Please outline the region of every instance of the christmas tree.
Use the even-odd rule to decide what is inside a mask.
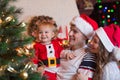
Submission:
[[[97,0],[97,2],[94,6],[94,9],[91,15],[89,16],[92,18],[96,21],[98,21],[96,22],[100,25],[98,26],[104,26],[112,24],[111,23],[120,25],[120,15],[119,10],[120,12],[120,1],[116,0],[117,1],[113,0],[115,1],[106,0],[106,2],[102,2],[102,0]]]
[[[26,24],[23,22],[19,22],[18,17],[18,15],[22,13],[20,8],[17,8],[14,6],[9,5],[10,1],[11,2],[16,0],[0,0],[0,80],[45,80],[45,78],[40,76],[40,73],[34,71],[34,66],[31,60],[32,54],[32,52],[24,46],[30,43],[33,39],[24,34],[24,32],[26,29]]]

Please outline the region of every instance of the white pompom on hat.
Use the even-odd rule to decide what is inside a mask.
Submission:
[[[84,14],[82,14],[79,16],[74,17],[72,21],[71,20],[71,24],[73,24],[85,35],[88,39],[92,36],[94,29],[95,31],[98,27],[98,26],[97,22],[92,19],[88,16]]]
[[[116,47],[115,47],[113,51],[114,54],[117,60],[120,61],[120,48]]]

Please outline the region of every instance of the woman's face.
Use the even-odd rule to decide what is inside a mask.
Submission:
[[[100,40],[97,35],[94,35],[93,37],[88,44],[88,49],[89,49],[91,53],[98,53],[99,51],[100,45],[99,47]]]
[[[75,48],[76,49],[84,46],[85,42],[86,42],[86,38],[75,25],[71,25],[69,35],[69,42],[70,46]]]

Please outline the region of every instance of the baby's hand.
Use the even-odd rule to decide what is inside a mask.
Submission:
[[[76,57],[73,53],[70,53],[66,54],[67,61],[68,60],[70,60]]]
[[[39,67],[38,67],[37,71],[41,73],[41,75],[43,75],[45,66],[41,66]]]

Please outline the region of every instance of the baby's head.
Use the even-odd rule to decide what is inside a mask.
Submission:
[[[54,37],[55,39],[57,28],[55,24],[56,23],[52,21],[54,20],[45,20],[41,22],[38,22],[37,25],[37,31],[39,36],[39,40],[43,43],[45,44],[49,44]]]
[[[55,21],[54,21],[52,17],[42,15],[40,16],[35,16],[31,18],[28,24],[27,30],[28,34],[29,35],[35,38],[35,40],[39,41],[38,36],[39,38],[37,30],[38,28],[38,26],[40,23],[49,22],[55,26],[56,28],[57,26],[57,25]],[[56,32],[57,34],[57,29]]]

